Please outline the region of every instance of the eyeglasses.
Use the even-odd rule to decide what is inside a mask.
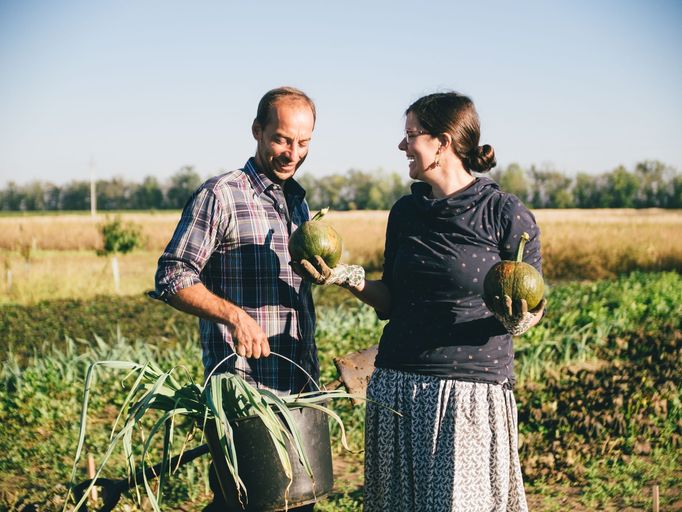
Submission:
[[[412,142],[419,136],[425,134],[429,134],[429,132],[425,130],[415,130],[413,131],[407,131],[403,132],[405,133],[404,137],[406,141],[408,144]]]

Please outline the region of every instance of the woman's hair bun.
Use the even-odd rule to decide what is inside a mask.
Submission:
[[[482,173],[486,172],[495,167],[496,163],[495,152],[491,145],[487,145],[479,146],[472,151],[469,157],[469,167],[471,171]]]

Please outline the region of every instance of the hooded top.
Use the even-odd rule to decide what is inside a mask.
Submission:
[[[468,187],[447,198],[432,199],[430,185],[420,182],[412,184],[412,193],[398,200],[389,214],[386,239],[384,269],[382,279],[391,292],[391,306],[380,342],[375,366],[462,380],[513,384],[513,357],[512,338],[487,308],[482,299],[484,278],[489,269],[502,259],[515,260],[521,234],[527,232],[530,238],[525,247],[523,260],[541,271],[539,229],[532,214],[516,196],[500,191],[498,185],[489,178],[481,177],[472,182]]]

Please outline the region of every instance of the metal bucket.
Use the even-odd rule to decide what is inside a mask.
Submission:
[[[289,481],[284,472],[272,441],[263,423],[256,417],[241,419],[232,423],[239,473],[248,493],[248,501],[243,508],[239,501],[235,484],[230,474],[222,451],[220,447],[215,425],[212,421],[205,425],[206,438],[211,452],[225,500],[231,510],[260,511],[278,511],[313,503],[331,491],[333,484],[333,474],[328,419],[326,414],[318,410],[304,407],[290,410],[300,431],[304,450],[312,467],[314,482],[308,475],[299,460],[296,451],[287,440],[287,451],[292,464],[293,479],[287,495],[286,491]]]

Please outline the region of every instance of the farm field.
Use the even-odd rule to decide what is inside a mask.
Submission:
[[[535,214],[542,231],[544,274],[550,281],[610,278],[634,270],[678,270],[682,268],[682,210],[535,210]],[[84,213],[63,215],[0,215],[0,273],[0,303],[28,304],[44,300],[94,297],[101,294],[115,294],[109,259],[95,254],[103,246],[97,225],[114,215],[93,219]],[[121,293],[125,295],[141,293],[153,287],[153,278],[157,259],[171,235],[179,216],[178,211],[170,213],[124,213],[120,215],[124,222],[133,222],[140,226],[144,240],[143,248],[127,255],[120,256]],[[387,215],[385,211],[329,212],[327,219],[340,233],[344,240],[343,261],[361,264],[371,270],[380,270]]]
[[[679,454],[682,437],[682,276],[682,212],[655,210],[537,210],[536,216],[542,230],[545,271],[549,284],[547,315],[539,326],[515,341],[521,460],[531,511],[652,510],[654,485],[660,492],[661,510],[682,510],[682,467]],[[0,510],[62,510],[76,445],[85,369],[93,360],[155,361],[163,370],[182,364],[198,381],[202,376],[196,320],[144,296],[152,286],[155,263],[180,213],[124,213],[121,218],[140,224],[146,237],[145,248],[121,257],[121,293],[114,293],[109,260],[96,254],[101,245],[95,223],[86,215],[0,216],[0,259],[3,263],[0,291],[0,344],[4,353],[0,377]],[[337,377],[332,358],[376,343],[384,325],[371,310],[338,289],[315,288],[318,317],[317,335],[324,384]],[[361,511],[364,407],[341,402],[334,406],[346,423],[354,453],[344,452],[333,427],[336,488],[315,510]],[[387,212],[332,212],[328,219],[345,239],[345,261],[362,263],[378,271]],[[85,450],[100,458],[118,409],[125,397],[119,373],[101,371],[91,405],[90,441]],[[207,500],[207,456],[181,467],[168,483],[163,510],[200,510]],[[120,452],[106,470],[108,478],[125,478],[125,463]],[[115,510],[139,510],[132,496],[126,496]],[[84,465],[76,481],[87,478]]]

